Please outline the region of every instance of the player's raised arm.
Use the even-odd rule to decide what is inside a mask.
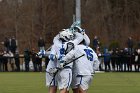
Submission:
[[[57,54],[55,49],[55,45],[53,45],[50,52],[49,59],[52,61],[54,61],[56,57],[56,53]]]
[[[82,36],[84,36],[85,44],[87,46],[91,45],[90,44],[90,40],[86,33]]]
[[[93,53],[94,57],[93,60],[94,58],[93,69],[94,71],[98,70],[100,62],[98,59],[98,57],[96,53],[94,51]]]
[[[73,45],[78,45],[83,39],[83,35],[81,33],[77,32],[75,32],[75,39],[71,41],[75,44]]]

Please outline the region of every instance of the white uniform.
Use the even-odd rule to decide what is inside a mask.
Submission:
[[[46,86],[57,86],[56,77],[51,76],[49,73],[49,69],[54,68],[57,66],[56,61],[57,60],[50,60],[47,66],[46,71]],[[54,51],[55,47],[54,44],[51,49],[50,54],[55,52],[55,49]]]
[[[54,66],[54,62],[50,60],[47,67],[46,72],[46,86],[49,86],[47,87],[52,86],[57,86],[57,84],[56,77],[53,77],[53,76],[49,74],[49,70],[50,66],[52,68],[56,67]]]
[[[57,81],[56,79],[58,86],[58,88],[61,89],[65,88],[69,89],[71,83],[72,77],[72,70],[71,70],[73,63],[69,64],[68,63],[67,67],[59,71],[56,75]],[[60,52],[62,48],[67,49],[65,48],[67,45],[67,41],[66,43],[59,45],[54,45],[54,50],[56,51],[52,52],[51,53],[51,54],[56,55],[57,55],[58,59],[64,56],[65,56],[64,54],[63,56]],[[56,63],[57,63],[57,67],[60,67],[60,63],[59,60],[57,60]]]
[[[69,64],[63,69],[64,70],[59,71],[57,75],[56,74],[58,86],[59,90],[60,89],[66,88],[69,89],[72,79],[72,70],[71,70],[73,63]],[[58,58],[60,58],[62,56],[62,60],[65,55],[63,55],[60,53],[60,51],[63,47],[66,51],[67,50],[68,44],[69,42],[65,42],[63,45],[62,43],[59,39],[55,39],[58,37],[55,37],[54,42],[55,40],[54,44],[55,42],[54,47],[54,51],[50,53],[52,54],[55,55],[57,55]],[[76,38],[74,38],[76,39],[69,41],[74,44],[74,46],[80,43],[83,39],[83,35],[77,32],[76,34]],[[57,61],[57,66],[58,68],[60,64],[58,63],[60,63],[58,59]]]
[[[69,64],[66,66],[67,67],[57,73],[56,78],[57,76],[57,81],[56,79],[59,89],[67,88],[68,90],[72,80],[72,70],[69,68],[72,68],[72,65],[73,63]],[[60,52],[60,51],[63,46],[65,50],[67,47],[67,43],[69,42],[67,42],[64,44],[63,45],[60,39],[59,41],[59,35],[58,35],[54,38],[53,43],[54,41],[54,46],[52,52],[49,54],[57,55],[58,59],[60,56],[65,56],[66,55],[61,55]],[[84,38],[84,37],[88,38],[84,41],[87,41],[89,44],[90,41],[87,35],[85,36],[80,33],[77,32],[75,33],[76,37],[75,39],[70,41],[71,42],[75,45],[79,44]],[[59,67],[59,62],[57,59],[57,67]]]
[[[77,88],[78,85],[84,90],[88,89],[88,87],[92,79],[92,75],[94,75],[94,72],[97,68],[98,70],[99,64],[98,58],[96,54],[91,48],[84,45],[77,45],[74,50],[70,51],[64,58],[64,59],[66,62],[72,58],[74,57],[76,58],[82,55],[83,53],[84,55],[84,56],[78,59],[74,62],[74,66],[73,70],[74,68],[73,74],[74,74],[73,78],[72,85],[73,88]]]

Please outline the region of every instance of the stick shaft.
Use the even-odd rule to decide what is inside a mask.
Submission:
[[[82,55],[74,59],[69,62],[65,63],[64,66],[65,66],[71,63],[84,56],[86,54],[82,54]]]

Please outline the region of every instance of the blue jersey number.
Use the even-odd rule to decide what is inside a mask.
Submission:
[[[65,52],[64,45],[62,43],[62,48],[58,51],[60,51],[60,55],[58,59],[58,60],[62,60],[62,59],[65,54]]]
[[[88,60],[93,61],[93,53],[92,55],[93,51],[89,49],[84,49],[85,53],[86,51],[87,58]]]

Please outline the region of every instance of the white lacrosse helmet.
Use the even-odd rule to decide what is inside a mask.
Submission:
[[[67,33],[70,40],[72,40],[74,36],[74,33],[69,29],[65,29],[65,30]]]
[[[70,31],[69,29],[63,29],[59,34],[59,38],[64,40],[67,41],[71,40],[71,38],[73,35]]]

